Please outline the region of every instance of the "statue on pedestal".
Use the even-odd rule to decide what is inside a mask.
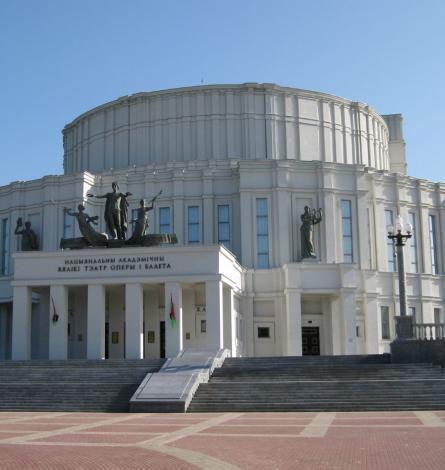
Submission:
[[[143,199],[140,200],[140,206],[137,211],[137,219],[131,221],[132,224],[135,224],[132,236],[127,240],[127,244],[141,244],[146,233],[146,231],[149,225],[148,216],[147,212],[153,210],[155,201],[162,193],[162,189],[156,196],[152,198],[150,206],[145,206],[145,200]]]
[[[78,224],[80,231],[87,243],[92,246],[106,246],[108,238],[106,234],[96,232],[92,225],[97,225],[98,216],[90,216],[85,212],[85,208],[82,204],[78,204],[78,212],[73,212],[68,208],[64,207],[64,212],[76,218],[78,222]]]
[[[38,238],[35,232],[31,228],[31,222],[27,221],[25,223],[25,228],[22,228],[23,226],[22,218],[18,218],[15,230],[15,235],[22,235],[21,246],[21,251],[36,251],[39,249],[38,242]]]
[[[103,195],[86,194],[88,197],[101,198],[105,198],[106,202],[105,206],[104,217],[109,235],[114,239],[125,240],[127,231],[128,211],[128,205],[127,197],[133,194],[129,192],[123,193],[119,192],[119,186],[117,182],[112,182],[112,191]]]
[[[301,255],[302,259],[309,258],[316,258],[316,255],[314,251],[313,234],[313,227],[322,221],[322,210],[320,207],[318,210],[314,209],[311,211],[309,207],[305,205],[304,212],[301,216],[302,224],[300,228],[301,238]]]

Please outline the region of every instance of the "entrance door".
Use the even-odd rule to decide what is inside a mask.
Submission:
[[[165,358],[165,321],[160,321],[160,358]]]
[[[320,355],[320,344],[319,331],[319,327],[302,327],[302,355]]]
[[[109,322],[106,322],[105,325],[105,359],[109,359]]]

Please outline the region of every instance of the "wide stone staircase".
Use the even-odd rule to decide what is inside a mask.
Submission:
[[[391,364],[389,355],[326,356],[243,358],[227,358],[221,368],[215,370],[209,382],[200,385],[188,409],[191,412],[267,411],[314,411],[423,410],[445,409],[445,372],[441,367],[428,364]]]
[[[158,372],[166,359],[148,360],[112,360],[79,360],[59,361],[55,360],[9,361],[0,361],[0,411],[10,410],[25,411],[128,411],[130,399],[146,375],[151,372]]]

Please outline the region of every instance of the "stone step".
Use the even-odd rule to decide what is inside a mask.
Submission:
[[[0,361],[0,410],[12,410],[33,411],[37,410],[52,411],[128,411],[130,398],[148,373],[158,371],[166,360],[112,360],[24,361]]]
[[[315,411],[417,409],[437,409],[445,404],[445,374],[441,368],[430,364],[391,364],[389,355],[354,356],[275,358],[231,358],[226,360],[221,368],[214,371],[209,383],[200,385],[189,408],[189,411],[221,412],[226,411],[287,411],[298,410]]]

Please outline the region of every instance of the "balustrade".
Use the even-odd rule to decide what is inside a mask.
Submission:
[[[412,326],[413,335],[413,339],[424,340],[445,340],[445,323],[413,323]]]

